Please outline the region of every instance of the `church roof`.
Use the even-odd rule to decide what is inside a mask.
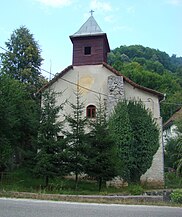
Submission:
[[[97,23],[93,16],[91,15],[86,22],[82,25],[78,31],[71,36],[69,37],[77,37],[84,36],[97,35],[101,35],[99,34],[103,35],[104,34],[100,27]]]

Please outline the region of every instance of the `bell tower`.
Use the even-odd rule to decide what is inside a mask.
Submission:
[[[101,64],[104,62],[108,63],[107,62],[107,55],[109,51],[110,53],[110,49],[106,33],[103,33],[103,32],[99,26],[91,13],[91,15],[88,19],[75,34],[71,35],[70,38],[73,44],[73,54],[72,65],[74,66],[89,65],[94,65]]]

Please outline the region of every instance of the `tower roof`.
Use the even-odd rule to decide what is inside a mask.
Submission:
[[[82,25],[78,31],[71,36],[72,37],[88,36],[97,35],[101,35],[105,34],[101,29],[92,15],[91,15],[86,22]]]

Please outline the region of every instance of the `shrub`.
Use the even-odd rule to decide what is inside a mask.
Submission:
[[[172,194],[171,192],[171,201],[175,203],[181,203],[182,205],[182,189],[177,189],[179,190],[175,190]]]
[[[139,195],[143,194],[144,190],[142,187],[143,186],[137,185],[132,185],[128,186],[128,192],[132,195]]]
[[[169,173],[165,173],[165,184],[166,188],[174,188],[176,189],[181,188],[182,184],[182,177],[178,177],[177,178],[176,173],[172,172],[167,172]]]

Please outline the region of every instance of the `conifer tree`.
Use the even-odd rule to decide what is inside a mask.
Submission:
[[[133,160],[132,157],[131,152],[131,148],[133,145],[133,140],[132,128],[131,128],[129,116],[127,106],[127,102],[125,101],[120,101],[115,108],[113,114],[110,116],[109,121],[109,128],[113,139],[117,146],[118,152],[119,161],[120,165],[119,170],[119,175],[125,180],[130,181],[130,176],[131,176],[130,172],[130,168]]]
[[[87,138],[85,133],[85,129],[87,120],[83,113],[84,111],[84,105],[82,101],[81,103],[81,98],[82,96],[78,86],[77,85],[77,90],[75,93],[76,101],[75,105],[74,103],[69,103],[72,111],[72,113],[65,116],[65,120],[68,126],[68,129],[63,133],[66,135],[66,139],[69,147],[68,149],[69,155],[69,168],[71,173],[72,171],[75,175],[75,189],[77,189],[78,183],[78,175],[84,172],[85,171],[86,155]]]
[[[159,131],[156,123],[152,117],[152,113],[145,109],[144,105],[140,102],[129,101],[128,106],[127,105],[128,109],[129,117],[133,135],[134,141],[133,145],[131,147],[131,153],[133,160],[130,169],[130,173],[131,173],[130,177],[131,181],[135,182],[139,182],[140,180],[141,175],[145,173],[150,167],[152,163],[153,157],[159,147]]]
[[[40,67],[43,59],[41,57],[41,51],[38,44],[34,39],[32,34],[30,32],[25,26],[21,26],[20,28],[15,30],[11,35],[10,39],[5,44],[8,50],[8,51],[2,54],[1,53],[2,68],[2,72],[9,75],[13,78],[18,80],[26,84],[27,88],[28,91],[32,94],[36,92],[42,85],[42,77],[40,71]]]
[[[64,173],[62,165],[63,159],[60,158],[64,156],[63,152],[64,148],[61,146],[65,143],[61,143],[59,142],[61,141],[57,140],[58,134],[62,128],[62,123],[58,121],[57,122],[58,115],[63,106],[64,105],[56,105],[56,95],[58,94],[53,91],[49,90],[48,90],[43,93],[42,100],[41,116],[40,121],[40,126],[38,132],[38,147],[37,145],[38,151],[36,157],[36,163],[34,171],[37,174],[45,178],[45,185],[47,186],[49,182],[49,178],[59,175]]]
[[[33,152],[33,148],[31,145],[30,139],[35,138],[37,127],[38,122],[37,117],[37,105],[34,100],[29,99],[26,89],[25,85],[19,81],[12,78],[7,75],[1,75],[0,78],[0,138],[0,142],[1,150],[5,150],[7,148],[12,151],[5,151],[6,155],[4,163],[5,163],[7,169],[7,163],[5,162],[10,162],[9,158],[13,159],[13,163],[20,165],[23,161],[27,161],[28,155]],[[7,157],[7,152],[9,154]],[[1,152],[4,153],[4,151]]]
[[[35,94],[38,89],[45,83],[45,80],[41,74],[40,67],[43,59],[41,57],[41,51],[38,44],[34,39],[33,34],[24,26],[19,27],[21,28],[15,30],[11,35],[10,39],[5,43],[7,51],[0,54],[1,60],[1,77],[5,75],[7,79],[2,81],[5,82],[9,79],[13,85],[6,83],[6,96],[9,103],[7,109],[10,110],[12,105],[16,116],[12,116],[11,119],[16,119],[16,123],[13,128],[11,132],[18,139],[14,139],[14,152],[16,160],[15,162],[17,165],[22,164],[29,162],[31,165],[31,159],[33,154],[35,150],[33,146],[33,141],[37,134],[37,127],[39,116],[40,100]],[[8,92],[12,93],[13,91],[18,93],[16,97],[8,97]],[[6,128],[8,128],[8,121],[7,124]],[[16,87],[20,89],[15,90]],[[22,89],[24,92],[20,93]],[[19,103],[15,102],[19,101]]]
[[[115,176],[117,175],[117,166],[118,160],[116,151],[116,146],[114,142],[111,137],[108,126],[108,123],[106,119],[105,107],[103,103],[101,102],[101,98],[99,95],[99,102],[97,106],[96,115],[96,119],[92,120],[90,120],[91,130],[89,134],[89,138],[88,159],[86,169],[86,173],[90,176],[95,178],[98,182],[99,190],[100,192],[103,182],[110,180]]]
[[[157,125],[153,119],[150,112],[146,110],[142,104],[137,102],[131,102],[120,101],[116,107],[114,112],[110,118],[110,129],[114,140],[115,140],[118,147],[118,152],[121,162],[121,174],[120,172],[121,177],[125,179],[126,181],[130,182],[139,183],[141,175],[145,173],[150,167],[152,163],[153,157],[157,150],[159,146],[159,131]]]

